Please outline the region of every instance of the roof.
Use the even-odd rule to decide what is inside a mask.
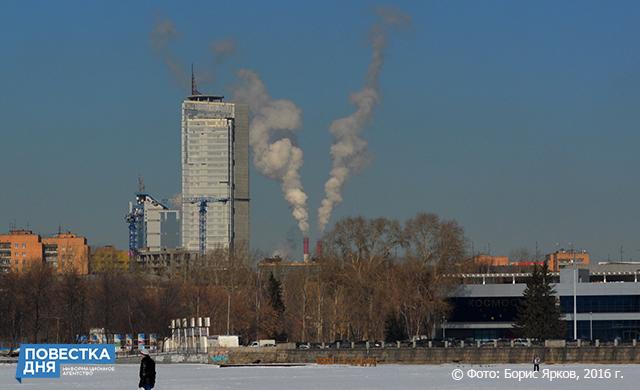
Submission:
[[[220,95],[191,95],[187,97],[187,100],[194,101],[217,102],[222,102],[224,98],[224,96]]]

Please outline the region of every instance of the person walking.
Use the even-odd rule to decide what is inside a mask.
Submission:
[[[145,349],[141,349],[139,353],[142,359],[141,359],[139,375],[140,379],[139,382],[138,387],[147,390],[151,390],[155,386],[156,374],[155,365],[155,361],[150,357],[149,352]]]
[[[534,371],[538,371],[539,373],[540,369],[539,367],[540,361],[540,357],[537,355],[535,355],[533,361],[534,368],[533,369]]]

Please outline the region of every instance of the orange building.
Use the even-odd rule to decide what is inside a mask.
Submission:
[[[74,271],[81,275],[85,275],[89,273],[89,249],[86,238],[69,232],[56,234],[52,237],[43,238],[43,260],[59,273],[67,271]]]
[[[29,268],[33,263],[42,262],[43,246],[40,236],[28,230],[12,230],[7,234],[0,235],[0,269],[7,271],[11,270],[15,272],[22,272]]]
[[[60,273],[71,268],[80,274],[88,274],[89,249],[86,238],[70,233],[62,233],[44,239],[39,235],[27,230],[12,230],[7,234],[0,235],[0,271],[24,272],[32,265],[36,263],[45,263],[50,265],[56,272]]]
[[[476,265],[499,266],[506,266],[510,265],[509,257],[505,256],[499,256],[481,255],[477,255],[472,259]]]
[[[545,256],[545,259],[548,263],[550,271],[556,271],[567,266],[571,266],[572,263],[575,259],[575,263],[578,267],[582,265],[588,265],[590,262],[590,257],[588,252],[584,250],[567,250],[561,249]]]

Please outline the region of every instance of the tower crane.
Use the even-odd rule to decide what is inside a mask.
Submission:
[[[129,211],[125,216],[125,220],[128,224],[129,236],[129,258],[132,259],[138,252],[138,238],[142,223],[144,219],[144,209],[143,200],[144,194],[138,193],[136,195],[136,204],[130,204]]]
[[[139,175],[138,178],[138,192],[136,192],[136,203],[134,204],[130,203],[129,211],[125,216],[125,220],[128,224],[129,236],[129,258],[131,259],[137,255],[138,251],[138,240],[139,234],[142,228],[142,224],[144,220],[144,200],[146,196],[143,176]]]
[[[208,204],[214,202],[221,203],[225,204],[231,200],[229,197],[218,197],[201,196],[197,197],[184,197],[183,202],[199,205],[199,243],[200,253],[203,257],[206,252],[207,225],[206,221],[207,215],[207,210]]]

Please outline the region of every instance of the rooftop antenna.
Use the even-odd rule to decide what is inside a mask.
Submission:
[[[192,62],[191,67],[191,92],[192,96],[201,94],[197,89],[194,71],[194,67]]]
[[[139,175],[138,178],[138,191],[139,193],[143,193],[145,192],[145,188],[143,176],[141,175]]]

